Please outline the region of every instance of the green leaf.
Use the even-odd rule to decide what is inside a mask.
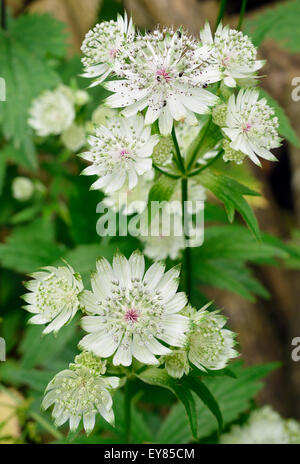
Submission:
[[[300,147],[300,140],[298,136],[292,127],[290,122],[283,109],[276,100],[271,97],[267,92],[260,88],[261,97],[265,97],[269,105],[275,110],[275,114],[278,118],[279,124],[279,133],[280,135],[298,148]]]
[[[42,221],[38,220],[28,225],[20,226],[15,228],[4,244],[0,244],[0,262],[3,267],[22,273],[27,273],[35,271],[40,267],[50,265],[57,261],[64,254],[65,250],[64,246],[56,243],[52,235],[51,226],[47,221]]]
[[[7,383],[8,385],[12,385],[16,387],[27,386],[39,392],[43,392],[46,386],[56,373],[56,372],[43,370],[31,369],[23,368],[20,364],[15,361],[8,360],[0,365],[0,376],[1,382]]]
[[[300,0],[295,0],[286,2],[260,12],[252,18],[245,21],[244,28],[245,32],[252,37],[254,44],[258,47],[265,37],[273,39],[283,48],[293,53],[300,51],[300,32],[299,28],[300,6]]]
[[[258,381],[279,366],[277,363],[253,366],[245,368],[242,366],[242,362],[238,361],[230,365],[230,369],[234,372],[237,378],[232,378],[225,376],[221,379],[218,377],[205,377],[202,381],[212,393],[219,405],[224,421],[224,426],[226,426],[238,418],[240,414],[246,411],[250,406],[252,399],[264,385]],[[157,434],[156,438],[156,442],[165,444],[172,443],[182,444],[191,442],[192,437],[182,404],[177,404],[172,407],[170,412]],[[196,399],[199,435],[198,433],[198,439],[203,439],[216,431],[216,423],[214,418],[211,413],[204,404],[200,400]]]
[[[219,431],[221,431],[223,427],[223,421],[222,414],[219,407],[218,403],[213,395],[210,391],[208,387],[201,381],[199,377],[195,372],[191,372],[187,377],[184,377],[184,381],[196,394],[200,399],[207,407],[215,417],[218,423]]]
[[[183,405],[189,420],[190,427],[193,435],[196,439],[197,435],[197,418],[194,399],[189,389],[181,383],[177,381],[168,375],[165,370],[160,369],[158,368],[152,367],[147,369],[140,374],[137,374],[137,377],[144,382],[151,385],[154,385],[166,388],[173,392]]]
[[[28,15],[20,17],[12,23],[9,32],[0,30],[0,61],[1,75],[6,81],[6,101],[0,105],[0,122],[5,138],[13,140],[15,147],[24,147],[24,153],[33,168],[37,166],[35,151],[30,132],[27,124],[29,108],[33,99],[40,95],[44,90],[53,87],[59,83],[59,76],[53,69],[46,57],[49,53],[60,57],[64,49],[65,36],[62,32],[62,26],[58,26],[59,22],[50,16],[32,16]]]
[[[236,209],[244,219],[250,229],[258,240],[261,238],[257,220],[250,206],[244,198],[245,195],[260,195],[252,190],[229,177],[222,175],[215,174],[211,170],[207,170],[198,176],[199,181],[207,188],[218,198],[223,202],[230,222],[232,222],[234,218],[234,213]]]

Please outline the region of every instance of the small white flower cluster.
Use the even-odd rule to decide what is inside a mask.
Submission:
[[[233,425],[228,433],[221,435],[220,440],[220,444],[300,444],[300,424],[296,421],[292,419],[284,419],[268,405],[253,411],[247,421],[244,425]]]
[[[12,194],[15,199],[19,201],[27,201],[31,198],[34,193],[35,188],[34,184],[30,178],[29,178],[21,176],[14,178],[14,179],[12,183]]]
[[[60,426],[69,420],[70,430],[75,431],[78,427],[82,418],[84,428],[87,434],[91,432],[95,425],[96,414],[98,413],[109,423],[114,424],[114,413],[112,407],[112,402],[111,391],[120,386],[120,378],[104,376],[106,369],[106,364],[91,353],[84,352],[75,357],[75,363],[70,364],[69,369],[59,372],[48,385],[46,389],[46,393],[42,403],[42,408],[47,409],[54,404],[52,415],[55,420],[55,425]]]
[[[101,23],[88,33],[82,47],[84,54],[83,62],[86,77],[97,77],[92,85],[98,84],[113,74],[114,78],[102,84],[112,93],[105,102],[110,108],[119,108],[123,116],[131,118],[139,112],[145,111],[144,125],[151,125],[157,121],[161,136],[167,136],[171,133],[174,120],[179,122],[186,121],[192,128],[183,135],[185,147],[194,138],[199,128],[196,115],[213,112],[216,124],[222,107],[224,142],[224,160],[241,163],[245,156],[249,156],[255,163],[259,164],[258,156],[271,160],[275,159],[269,150],[279,146],[280,140],[277,133],[278,121],[264,99],[258,101],[258,92],[254,90],[240,90],[235,98],[232,89],[238,86],[255,86],[256,74],[265,62],[257,59],[257,50],[246,35],[241,32],[219,25],[213,37],[208,22],[200,33],[200,41],[191,37],[182,29],[165,28],[144,34],[138,33],[125,14],[124,20],[119,16],[117,21],[113,21]],[[173,147],[165,145],[163,155],[159,144],[154,150],[153,159],[163,164],[168,161],[168,151]],[[222,102],[216,89],[215,83],[230,90],[222,93],[224,99],[229,101]],[[181,131],[179,123],[178,132]]]
[[[27,303],[25,309],[35,314],[30,322],[34,324],[48,324],[43,333],[57,332],[63,325],[69,323],[79,308],[85,314],[81,320],[81,326],[87,333],[79,343],[79,348],[83,351],[67,369],[59,373],[48,385],[43,405],[46,409],[54,403],[53,415],[58,426],[69,420],[71,430],[77,429],[82,416],[85,430],[89,433],[94,426],[97,411],[109,422],[113,422],[112,400],[109,391],[120,386],[120,378],[104,376],[108,364],[117,372],[115,366],[132,366],[135,360],[146,365],[164,365],[169,375],[178,378],[188,374],[190,370],[196,367],[202,370],[215,370],[224,368],[229,360],[238,354],[234,349],[234,334],[224,327],[226,319],[215,312],[209,312],[204,308],[198,311],[188,306],[186,294],[178,291],[180,272],[178,265],[166,272],[163,262],[155,262],[146,271],[144,257],[137,249],[128,259],[118,252],[114,256],[112,265],[104,258],[99,258],[96,263],[96,271],[91,276],[91,290],[84,290],[80,277],[70,266],[57,268],[49,267],[32,275],[33,279],[25,285],[31,291],[23,297]]]
[[[30,109],[28,123],[34,130],[38,136],[45,137],[53,135],[61,135],[61,140],[64,146],[70,150],[76,152],[85,144],[85,128],[80,124],[76,123],[76,109],[86,104],[90,98],[85,90],[74,90],[70,87],[64,85],[60,85],[53,91],[48,90],[41,94],[38,98],[34,100]]]

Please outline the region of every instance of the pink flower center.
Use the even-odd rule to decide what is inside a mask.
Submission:
[[[118,52],[118,50],[116,49],[112,49],[109,51],[109,55],[113,58],[115,58]]]
[[[250,123],[246,123],[243,128],[243,132],[248,132],[250,130],[251,126],[251,124]]]
[[[157,81],[161,80],[161,78],[165,79],[166,83],[167,81],[168,83],[171,78],[169,74],[166,70],[165,68],[161,68],[156,71],[157,80],[159,80]]]
[[[129,153],[126,149],[122,149],[124,150],[121,150],[120,155],[122,157],[128,157],[126,155],[130,154]]]
[[[133,308],[129,309],[127,309],[127,310],[124,317],[125,317],[125,320],[130,323],[136,323],[138,319],[139,315],[137,310]]]

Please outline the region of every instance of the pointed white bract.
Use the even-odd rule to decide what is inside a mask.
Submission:
[[[221,128],[231,142],[230,146],[233,150],[242,152],[252,160],[255,164],[260,165],[259,156],[267,160],[276,161],[276,159],[270,150],[280,146],[280,138],[278,134],[278,119],[275,115],[274,111],[267,103],[265,98],[259,99],[259,94],[258,90],[249,89],[245,90],[240,90],[237,96],[232,95],[229,99],[228,103],[225,126]]]
[[[126,60],[117,71],[119,79],[105,83],[105,87],[114,93],[105,100],[109,106],[115,108],[123,108],[124,116],[130,116],[147,108],[145,123],[151,125],[154,121],[158,120],[161,135],[166,135],[171,132],[174,120],[181,120],[194,113],[203,114],[209,112],[209,108],[218,102],[218,98],[212,93],[204,89],[210,84],[216,82],[221,78],[216,66],[207,64],[209,53],[207,47],[200,47],[198,43],[183,31],[164,28],[162,31],[156,30],[152,33],[147,33],[143,36],[137,36],[131,46]]]
[[[81,303],[86,313],[91,314],[82,318],[82,327],[88,334],[81,341],[79,345],[81,349],[88,350],[99,356],[106,358],[113,356],[113,365],[131,366],[133,357],[144,364],[160,364],[155,355],[169,354],[171,350],[161,342],[174,347],[182,347],[186,340],[185,334],[189,326],[189,319],[179,313],[185,306],[187,302],[185,293],[177,293],[180,272],[177,266],[165,273],[165,266],[160,262],[156,262],[145,272],[144,256],[137,250],[132,254],[128,261],[122,254],[118,253],[114,256],[112,267],[105,258],[100,258],[97,262],[97,269],[91,280],[92,290],[83,292],[81,298]]]
[[[132,190],[136,186],[138,181],[138,177],[151,170],[152,166],[151,154],[159,139],[157,135],[151,135],[151,128],[144,126],[144,119],[142,115],[137,115],[126,119],[120,116],[111,119],[107,122],[106,126],[102,125],[96,128],[96,134],[89,137],[88,142],[90,146],[89,150],[81,155],[82,158],[88,161],[92,164],[84,170],[82,174],[87,175],[96,175],[100,178],[92,185],[91,189],[100,189],[107,193],[111,193],[121,189],[126,181],[128,186],[128,190]]]
[[[69,421],[70,431],[76,431],[82,419],[85,431],[88,434],[94,429],[97,412],[108,422],[113,425],[114,423],[114,413],[112,408],[112,404],[111,390],[118,388],[121,380],[117,377],[105,377],[100,374],[103,372],[103,363],[90,353],[85,353],[83,359],[80,354],[72,365],[70,363],[70,369],[59,372],[48,385],[46,389],[45,396],[42,403],[42,408],[47,409],[54,404],[52,415],[55,421],[55,425],[58,427]]]
[[[213,65],[217,66],[224,84],[230,87],[236,87],[237,83],[241,86],[243,82],[247,83],[247,80],[254,77],[256,72],[264,65],[264,61],[256,59],[257,55],[257,50],[248,37],[241,32],[230,28],[227,26],[223,27],[220,22],[213,38],[209,24],[207,22],[204,28],[200,33],[200,37],[203,45],[207,46],[211,52],[208,61]]]
[[[120,190],[112,193],[105,198],[102,203],[106,206],[110,207],[114,212],[120,212],[125,215],[130,215],[136,213],[141,214],[145,209],[147,205],[148,198],[149,192],[153,184],[154,174],[153,170],[147,172],[143,175],[138,177],[138,182],[136,186],[131,190],[129,190],[127,181]]]
[[[79,304],[78,295],[83,289],[82,281],[80,275],[73,270],[70,266],[66,267],[54,267],[50,266],[39,272],[34,273],[30,276],[34,279],[25,283],[25,287],[31,292],[24,295],[23,298],[27,304],[24,308],[35,315],[28,321],[32,324],[48,324],[43,333],[57,332],[61,327],[71,321],[79,308]]]
[[[233,348],[235,344],[235,333],[229,330],[224,328],[227,319],[216,311],[210,312],[204,308],[198,311],[190,308],[190,314],[193,328],[190,333],[189,338],[189,350],[188,355],[190,362],[203,371],[210,370],[217,370],[225,368],[230,359],[238,356],[238,352]]]
[[[104,81],[109,75],[113,74],[123,61],[126,56],[126,51],[130,43],[134,40],[135,30],[131,19],[128,20],[126,12],[123,19],[119,14],[117,21],[105,21],[98,24],[91,30],[86,35],[81,48],[82,51],[85,56],[82,60],[85,71],[83,77],[94,78],[93,86],[97,85]]]

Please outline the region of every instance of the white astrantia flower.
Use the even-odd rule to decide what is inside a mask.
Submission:
[[[181,120],[193,113],[203,114],[209,112],[209,108],[217,103],[218,99],[214,94],[204,89],[210,84],[220,80],[220,75],[215,66],[206,64],[209,54],[207,46],[202,47],[192,38],[183,31],[164,28],[162,31],[156,30],[152,33],[147,33],[143,36],[138,36],[130,48],[127,59],[120,67],[117,72],[120,80],[106,82],[105,87],[114,93],[105,100],[109,107],[125,109],[121,112],[126,116],[130,116],[147,107],[145,119],[145,124],[150,125],[155,121],[159,120],[159,127],[161,135],[167,135],[172,132],[173,120]]]
[[[61,136],[61,140],[65,147],[70,150],[74,152],[77,152],[83,146],[85,142],[85,138],[86,134],[84,126],[77,124],[73,123],[72,125],[65,130],[64,131]]]
[[[42,271],[31,274],[32,279],[23,285],[31,292],[24,295],[23,298],[27,304],[23,308],[35,315],[28,321],[32,324],[49,324],[42,332],[46,334],[53,331],[56,333],[61,327],[71,321],[79,308],[79,301],[78,297],[83,288],[81,277],[69,265],[66,267],[55,267],[51,266],[43,268]]]
[[[71,95],[69,97],[65,86],[60,86],[52,91],[48,90],[43,93],[36,99],[33,102],[29,112],[29,118],[28,123],[35,131],[40,136],[56,135],[60,134],[72,124],[75,117],[75,110]]]
[[[255,164],[260,165],[259,156],[267,160],[276,161],[276,159],[270,150],[280,146],[280,138],[278,134],[278,118],[274,116],[274,111],[267,103],[265,98],[259,99],[259,94],[258,90],[250,89],[245,90],[240,90],[237,96],[232,95],[229,99],[225,125],[222,129],[225,134],[231,141],[230,146],[233,149],[241,152],[248,156]]]
[[[208,305],[198,311],[190,307],[190,316],[192,320],[192,329],[189,336],[189,351],[188,355],[190,362],[201,370],[206,371],[206,369],[213,370],[223,369],[231,358],[238,356],[238,352],[233,348],[235,344],[235,333],[229,330],[224,328],[227,319],[216,311],[210,312],[206,310]]]
[[[186,338],[185,334],[189,326],[189,319],[177,313],[185,307],[187,300],[185,293],[177,293],[180,272],[177,266],[165,273],[165,265],[160,262],[156,262],[145,272],[144,256],[137,249],[128,260],[119,252],[114,257],[112,266],[105,258],[98,259],[96,264],[97,270],[91,279],[92,291],[83,292],[81,298],[81,305],[89,315],[82,318],[82,328],[89,333],[81,341],[79,345],[81,349],[88,350],[99,356],[106,358],[113,356],[113,364],[127,366],[131,365],[133,357],[144,364],[160,364],[155,355],[165,355],[172,351],[159,341],[175,347],[181,347],[185,344]]]
[[[264,61],[257,59],[257,51],[248,37],[241,32],[230,28],[227,26],[223,27],[220,22],[213,38],[209,24],[207,22],[200,34],[202,44],[208,46],[211,52],[208,60],[214,65],[217,65],[224,83],[229,87],[234,87],[244,80],[254,77],[256,72],[264,65]]]
[[[84,362],[70,364],[70,368],[62,371],[56,375],[52,381],[48,384],[42,404],[43,409],[47,409],[54,404],[52,415],[55,420],[55,425],[58,427],[69,421],[70,430],[75,431],[78,427],[82,418],[84,429],[88,435],[94,428],[96,415],[98,413],[109,423],[114,424],[114,413],[112,408],[112,404],[111,390],[118,388],[121,380],[117,377],[105,377],[100,374],[99,370],[95,369],[96,361],[89,360],[86,367]],[[92,363],[92,368],[89,367]]]
[[[110,207],[114,212],[121,212],[125,215],[130,215],[136,213],[141,214],[145,209],[147,205],[148,198],[149,192],[153,184],[154,175],[154,171],[152,170],[147,172],[143,175],[139,176],[137,185],[131,190],[128,189],[128,185],[126,182],[121,189],[116,192],[112,193],[105,198],[102,203],[106,206]]]
[[[182,219],[178,212],[180,209],[180,202],[175,201],[165,206],[161,216],[159,212],[152,220],[151,223],[151,227],[148,234],[142,234],[139,238],[142,242],[144,246],[144,254],[149,258],[156,261],[157,259],[164,260],[168,258],[175,260],[180,257],[185,246],[185,243],[182,228]]]
[[[103,125],[96,128],[96,133],[87,139],[91,149],[80,156],[93,164],[82,171],[82,175],[96,175],[100,178],[92,184],[91,189],[101,189],[106,193],[112,193],[122,188],[127,180],[128,189],[131,190],[138,184],[138,177],[151,170],[152,166],[151,154],[159,139],[157,135],[151,135],[151,127],[144,127],[144,119],[142,115],[138,115],[126,119],[120,116],[110,119],[105,126]]]
[[[188,360],[187,351],[183,349],[176,349],[178,350],[173,350],[170,354],[162,357],[161,361],[164,365],[167,372],[171,377],[180,379],[184,375],[188,375],[190,368]]]
[[[220,436],[220,444],[300,444],[300,424],[294,420],[287,420],[283,418],[269,406],[265,406],[252,412],[248,420],[245,424],[232,426],[229,432]]]
[[[35,188],[33,183],[31,179],[26,177],[20,176],[15,178],[14,177],[12,184],[12,194],[15,199],[19,201],[28,201],[32,196],[34,192]]]
[[[91,86],[97,85],[104,81],[107,77],[116,71],[116,67],[120,66],[126,56],[126,51],[131,42],[134,40],[135,33],[135,29],[131,18],[129,22],[125,11],[124,18],[120,15],[118,15],[117,21],[105,21],[98,24],[91,30],[87,33],[83,42],[81,49],[85,57],[81,60],[84,66],[85,72],[82,76],[95,79]]]

